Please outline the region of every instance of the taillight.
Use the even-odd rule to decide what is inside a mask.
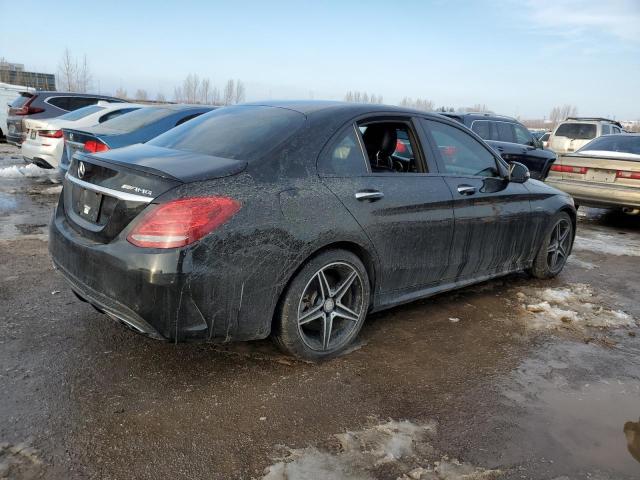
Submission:
[[[109,150],[109,149],[108,145],[107,145],[102,142],[98,140],[89,140],[84,143],[84,151],[91,153],[94,153]]]
[[[129,242],[139,247],[148,248],[174,248],[188,245],[196,241],[217,228],[228,220],[242,207],[238,201],[227,197],[213,196],[211,197],[196,197],[174,200],[160,205],[142,214],[127,237]]]
[[[640,180],[640,172],[624,171],[617,171],[616,176],[618,178],[633,179]]]
[[[62,138],[63,134],[62,130],[40,130],[39,129],[38,134],[40,137],[53,138]]]
[[[37,95],[34,95],[23,105],[19,108],[9,108],[9,115],[27,115],[39,113],[44,112],[44,108],[34,107],[30,106],[33,101],[37,98]]]
[[[404,153],[407,151],[407,147],[406,146],[401,140],[397,140],[395,153]]]
[[[555,165],[552,165],[550,170],[560,172],[569,173],[586,174],[588,170],[588,168],[586,167],[582,167],[562,165],[558,165],[554,164]]]

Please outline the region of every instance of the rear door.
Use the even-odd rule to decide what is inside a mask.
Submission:
[[[365,118],[343,129],[324,150],[319,159],[319,172],[324,182],[352,214],[371,240],[381,261],[378,286],[380,292],[389,292],[442,282],[447,269],[447,261],[453,234],[453,219],[452,196],[441,175],[437,174],[434,156],[420,146],[413,119],[407,117]],[[365,153],[363,134],[369,138],[366,131],[371,128],[380,129],[388,128],[391,132],[393,145],[389,157],[375,147],[369,148],[370,154]],[[390,167],[384,170],[388,158]]]
[[[421,122],[427,136],[434,147],[439,169],[452,194],[455,219],[455,230],[449,260],[448,276],[460,280],[479,277],[514,269],[529,257],[532,249],[533,226],[530,221],[530,206],[527,190],[524,185],[510,182],[504,178],[505,168],[483,143],[458,126],[430,119],[423,119]]]

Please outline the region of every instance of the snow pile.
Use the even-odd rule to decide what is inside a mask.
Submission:
[[[25,177],[30,178],[34,178],[41,177],[48,178],[57,176],[58,172],[56,169],[44,169],[39,167],[34,164],[28,164],[23,166],[13,165],[8,167],[0,168],[0,178],[21,178]]]
[[[637,326],[633,317],[622,311],[609,309],[599,303],[590,286],[583,284],[572,284],[566,287],[541,289],[530,288],[518,293],[518,298],[523,302],[523,307],[527,313],[527,325],[534,329],[548,329],[567,328],[583,330],[589,327],[608,328],[633,327]]]
[[[640,241],[630,238],[629,235],[612,235],[600,232],[596,232],[588,237],[580,235],[576,235],[575,241],[573,247],[574,250],[585,250],[603,254],[622,256],[640,256]]]
[[[488,470],[472,466],[444,456],[439,461],[429,462],[426,457],[433,456],[433,449],[428,440],[435,434],[436,428],[433,422],[422,425],[418,425],[408,421],[391,421],[362,430],[334,435],[339,445],[337,452],[311,447],[301,449],[289,450],[287,456],[265,470],[264,480],[299,480],[313,478],[328,480],[366,480],[376,478],[376,469],[383,468],[386,473],[395,472],[395,478],[410,480],[491,480],[499,477],[503,473],[498,470]]]

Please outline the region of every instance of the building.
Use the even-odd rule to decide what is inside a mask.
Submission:
[[[0,59],[0,82],[31,87],[40,90],[56,90],[54,74],[34,72],[24,71],[24,64],[10,63]]]

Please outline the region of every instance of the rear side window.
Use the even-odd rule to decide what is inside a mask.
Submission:
[[[104,123],[105,128],[122,132],[131,132],[150,124],[175,113],[175,111],[170,109],[157,107],[148,107],[144,108],[141,108],[126,115],[122,115],[105,122]]]
[[[490,121],[482,120],[472,122],[472,130],[476,133],[482,138],[486,140],[491,140]]]
[[[440,156],[440,162],[443,173],[467,176],[495,177],[499,175],[495,158],[485,146],[470,135],[455,127],[431,120],[422,120],[432,137]]]
[[[59,119],[73,121],[78,120],[90,115],[98,112],[105,109],[104,108],[96,105],[94,105],[81,108],[76,110],[65,114],[59,117]]]
[[[601,128],[602,128],[602,135],[606,135],[611,134],[611,126],[607,124],[603,124]]]
[[[557,136],[561,136],[573,139],[591,139],[596,137],[597,133],[597,129],[595,124],[579,123],[564,123],[558,127],[554,135]]]
[[[613,133],[614,133],[618,134],[622,132],[621,131],[620,128],[614,126],[612,127]]]
[[[58,108],[68,111],[70,110],[69,105],[69,97],[52,97],[48,99],[47,98],[46,102]]]
[[[218,109],[203,115],[183,125],[174,128],[150,141],[149,144],[174,149],[233,159],[250,160],[261,158],[288,139],[301,127],[305,124],[305,116],[299,112],[282,108],[262,106],[235,106]]]
[[[68,97],[68,110],[72,111],[91,105],[95,105],[99,100],[98,98],[88,97]]]
[[[494,129],[494,139],[500,141],[505,142],[516,143],[513,126],[509,123],[500,121],[492,122]]]
[[[342,177],[351,176],[359,176],[367,173],[365,158],[354,128],[352,124],[346,131],[341,132],[323,153],[320,159],[319,166],[319,173],[325,175]]]

